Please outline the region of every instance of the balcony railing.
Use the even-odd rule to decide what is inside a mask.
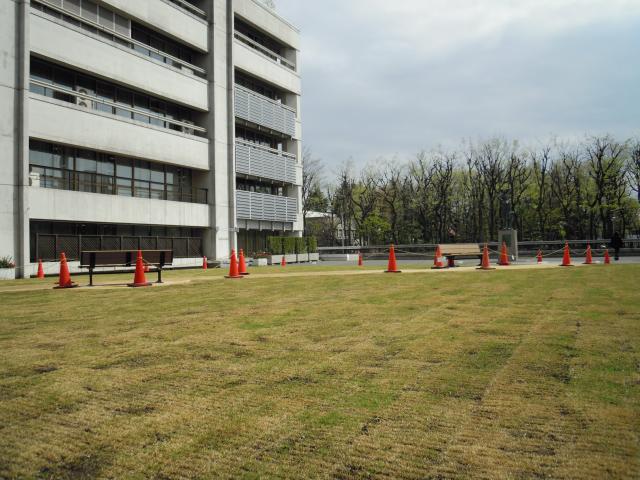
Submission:
[[[55,4],[48,0],[38,0],[33,2],[32,6],[39,4],[44,6],[62,15],[62,20],[73,25],[81,25],[85,34],[88,29],[95,33],[100,31],[100,39],[104,40],[106,34],[115,44],[124,46],[143,54],[159,63],[164,64],[177,69],[185,73],[194,75],[201,78],[206,78],[206,71],[201,68],[144,43],[105,27],[96,22],[92,21],[63,8]],[[180,0],[172,0],[174,3]],[[198,10],[197,7],[192,7]]]
[[[237,84],[235,86],[235,115],[240,118],[245,120],[294,137],[296,132],[296,111],[289,107],[269,98]]]
[[[282,65],[291,70],[296,71],[296,65],[290,61],[247,36],[238,31],[234,31],[234,37],[242,43],[253,49],[257,51],[271,60],[276,63]]]
[[[189,2],[185,0],[168,0],[168,1],[182,9],[200,18],[205,20],[207,19],[207,15],[205,11],[197,7]]]
[[[156,120],[150,124],[163,128],[201,137],[206,137],[206,129],[184,121],[175,120],[156,113],[103,99],[97,96],[83,93],[74,90],[31,78],[30,85],[44,88],[44,96],[51,97],[89,109],[109,113],[105,111],[105,107],[111,107],[111,115],[119,119],[131,119],[112,112],[127,112],[137,119],[145,119]],[[49,95],[48,90],[53,91],[55,95]]]
[[[272,195],[254,192],[236,190],[236,204],[237,218],[240,219],[264,221],[285,222],[295,222],[297,219],[297,198]]]
[[[297,177],[296,173],[297,164],[295,155],[280,151],[240,139],[236,139],[235,153],[236,155],[236,172],[241,174],[293,184],[297,184]]]
[[[142,186],[142,181],[135,179],[125,179],[109,175],[38,166],[31,166],[31,172],[38,175],[35,180],[35,185],[46,188],[121,196],[202,204],[208,204],[208,189],[196,189],[171,191],[171,185],[163,186],[149,182]]]

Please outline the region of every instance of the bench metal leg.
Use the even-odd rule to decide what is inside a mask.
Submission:
[[[159,267],[157,271],[158,275],[158,278],[156,283],[158,284],[162,284],[163,283],[161,273],[162,275],[162,269],[160,268]]]
[[[90,268],[89,270],[90,280],[89,286],[94,286],[93,283],[93,269]]]
[[[449,268],[454,268],[456,267],[455,262],[455,257],[447,257],[448,267]]]

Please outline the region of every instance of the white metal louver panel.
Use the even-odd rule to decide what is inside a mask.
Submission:
[[[260,221],[285,222],[295,222],[297,219],[297,199],[254,192],[236,191],[236,202],[237,218],[242,219]]]
[[[296,116],[294,112],[290,111],[285,111],[285,123],[284,127],[283,132],[288,134],[292,137],[295,137],[296,129]]]
[[[289,135],[294,138],[296,127],[296,113],[290,108],[265,96],[259,94],[239,85],[235,85],[235,112],[236,116],[243,119]]]
[[[249,120],[249,95],[246,91],[236,88],[235,91],[235,115],[240,118],[247,120]]]
[[[296,176],[298,165],[297,167],[296,157],[290,154],[239,139],[236,139],[236,172],[260,178],[275,180],[296,185],[298,181]]]
[[[251,203],[250,192],[242,191],[237,190],[236,193],[236,212],[237,218],[246,219],[251,219]]]
[[[247,145],[236,143],[236,172],[251,175],[252,168],[251,155],[251,148]]]

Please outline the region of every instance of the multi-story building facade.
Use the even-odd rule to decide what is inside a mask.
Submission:
[[[55,261],[63,250],[72,261],[82,249],[172,249],[179,262],[187,263],[203,256],[223,260],[234,247],[251,252],[263,250],[268,235],[300,235],[302,176],[299,55],[299,31],[257,0],[3,0],[0,4],[0,152],[4,182],[0,182],[0,255],[15,258],[17,277],[33,274],[37,260]]]

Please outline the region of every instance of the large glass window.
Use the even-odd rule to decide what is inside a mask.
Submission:
[[[165,200],[207,203],[207,189],[200,189],[196,197],[192,197],[192,170],[141,160],[134,160],[89,150],[63,146],[34,139],[30,139],[30,171],[39,173],[41,187],[120,195]]]

